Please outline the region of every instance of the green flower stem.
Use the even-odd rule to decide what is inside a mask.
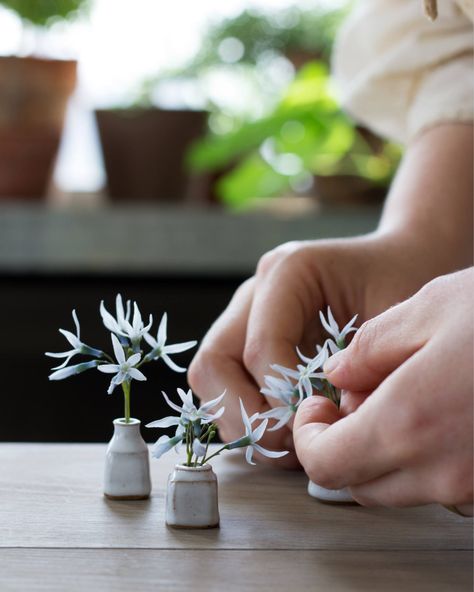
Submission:
[[[214,437],[216,432],[213,430],[209,429],[207,439],[205,451],[203,459],[201,463],[201,466],[203,466],[208,452],[209,445],[211,441]]]
[[[187,461],[186,466],[192,466],[192,459],[193,453],[192,444],[194,440],[193,433],[193,427],[191,423],[187,426],[186,433],[186,441],[187,457]]]
[[[124,411],[125,423],[130,423],[130,416],[131,418],[130,411],[130,382],[126,381],[122,383],[122,388],[124,395]]]
[[[221,453],[224,450],[228,449],[228,445],[225,445],[213,454],[208,457],[205,456],[202,461],[201,463],[201,467],[202,466],[210,460]]]

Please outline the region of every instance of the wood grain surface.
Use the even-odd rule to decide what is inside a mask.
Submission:
[[[383,592],[394,590],[467,591],[472,589],[472,521],[455,515],[438,506],[403,509],[368,508],[321,504],[307,495],[305,474],[246,465],[238,451],[213,462],[219,481],[221,529],[205,531],[174,531],[164,525],[164,499],[166,477],[179,458],[173,452],[152,463],[153,492],[150,501],[114,502],[104,499],[101,489],[105,447],[101,445],[21,444],[1,444],[0,451],[0,591],[25,590],[149,590],[263,590],[375,590]]]

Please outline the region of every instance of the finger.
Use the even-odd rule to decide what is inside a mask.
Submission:
[[[427,480],[423,478],[416,470],[395,470],[394,471],[366,483],[355,485],[350,487],[351,494],[358,503],[365,506],[407,507],[437,502],[433,494],[433,489]]]
[[[405,393],[421,391],[420,382],[426,374],[425,351],[420,350],[386,379],[364,402],[357,410],[321,431],[320,420],[317,414],[313,417],[300,417],[298,412],[295,420],[294,435],[296,451],[300,461],[311,480],[330,489],[339,489],[373,480],[402,466],[413,455],[410,439],[406,436],[415,421],[420,421],[417,405],[422,404],[422,400],[412,399],[412,407],[408,413],[403,397]]]
[[[254,413],[267,411],[269,407],[257,386],[242,364],[242,357],[247,321],[254,290],[255,279],[251,278],[239,287],[228,306],[208,332],[189,368],[188,377],[189,383],[196,395],[203,401],[208,401],[226,388],[227,394],[224,402],[225,412],[218,422],[220,435],[226,442],[242,437],[243,431],[239,400],[240,396],[249,415]],[[289,430],[283,429],[276,432],[266,432],[260,443],[265,447],[275,450],[290,449],[290,454],[277,461],[267,460],[282,466],[294,467],[298,465]]]
[[[342,416],[345,416],[356,411],[360,406],[367,398],[371,393],[366,391],[364,392],[355,392],[343,390],[341,393],[341,397],[339,410]]]
[[[372,391],[396,368],[409,358],[425,344],[428,337],[423,328],[426,323],[420,323],[417,314],[418,306],[414,306],[410,299],[392,308],[380,315],[366,322],[357,332],[348,347],[332,356],[323,367],[329,381],[337,387],[351,391]]]
[[[301,344],[307,327],[316,317],[316,312],[322,305],[322,297],[317,282],[316,274],[310,273],[306,262],[307,256],[299,249],[276,258],[275,262],[257,273],[257,285],[249,317],[244,354],[244,362],[247,369],[259,386],[264,386],[264,376],[272,373],[269,366],[276,363],[293,369],[299,361],[295,347]]]

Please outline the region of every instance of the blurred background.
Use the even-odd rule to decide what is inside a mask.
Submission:
[[[78,310],[84,342],[107,348],[108,335],[101,326],[98,308],[102,298],[113,308],[115,293],[138,301],[143,313],[153,313],[156,321],[168,311],[170,342],[201,339],[240,283],[252,273],[261,254],[287,240],[351,236],[375,228],[384,197],[401,155],[400,148],[359,127],[342,112],[330,74],[330,56],[337,30],[351,9],[351,2],[322,0],[175,0],[169,4],[150,0],[0,0],[0,227],[1,353],[5,368],[2,399],[7,419],[0,430],[0,440],[103,441],[110,437],[112,419],[122,414],[122,398],[117,389],[112,397],[106,395],[107,377],[92,371],[59,383],[46,380],[51,364],[44,351],[66,351],[58,327],[73,330],[71,309]],[[133,383],[132,413],[146,423],[164,412],[160,390],[173,391],[185,381],[160,362],[148,368],[148,383]],[[189,363],[193,352],[181,354],[177,363]]]

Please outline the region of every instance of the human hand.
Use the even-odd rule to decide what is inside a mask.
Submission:
[[[435,502],[458,507],[461,512],[472,515],[473,487],[473,318],[474,268],[433,280],[411,298],[368,322],[359,329],[350,345],[327,361],[325,372],[331,383],[345,390],[346,408],[339,412],[330,401],[321,397],[311,397],[301,404],[295,419],[294,434],[297,455],[310,479],[327,488],[336,489],[349,486],[354,499],[364,505],[408,506]]]
[[[189,369],[188,380],[195,393],[204,400],[227,388],[226,412],[219,422],[220,436],[226,442],[241,436],[241,424],[239,402],[241,396],[248,413],[263,412],[281,403],[275,399],[263,397],[259,392],[264,383],[264,375],[270,373],[270,364],[276,363],[289,367],[296,366],[295,346],[313,353],[315,344],[322,342],[317,313],[329,304],[338,322],[343,325],[357,312],[362,322],[416,291],[430,270],[419,261],[420,248],[411,245],[409,238],[395,234],[346,240],[295,242],[283,245],[268,253],[260,260],[255,276],[243,284],[237,291],[228,307],[207,334]],[[265,448],[288,449],[293,452],[277,463],[281,466],[298,466],[290,430],[286,428],[273,432],[267,432],[263,441]],[[399,249],[402,241],[405,248]]]

